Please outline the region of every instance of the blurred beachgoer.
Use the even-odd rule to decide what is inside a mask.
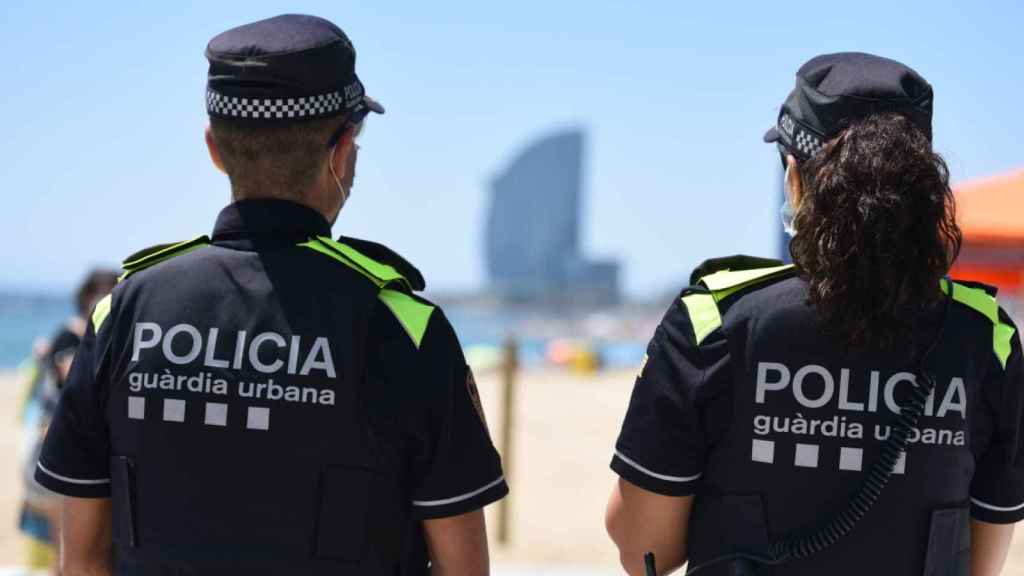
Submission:
[[[37,483],[33,477],[40,450],[61,390],[66,380],[75,353],[85,332],[86,318],[97,302],[110,293],[117,282],[117,272],[110,270],[96,269],[89,272],[75,293],[75,315],[67,320],[50,340],[36,344],[27,381],[28,388],[23,414],[23,423],[26,433],[25,459],[23,465],[25,497],[19,522],[21,530],[30,537],[30,563],[37,566],[45,560],[54,573],[58,572],[56,548],[59,543],[60,515],[60,496]],[[53,553],[46,553],[46,547],[52,547]]]
[[[783,215],[794,265],[743,257],[713,260],[701,265],[657,329],[635,386],[611,467],[621,477],[609,501],[605,523],[630,574],[643,574],[645,552],[655,552],[656,573],[663,574],[689,561],[691,575],[903,575],[994,576],[1001,571],[1015,522],[1024,519],[1024,363],[1018,331],[987,286],[945,278],[961,246],[946,163],[931,148],[933,89],[918,73],[895,61],[856,52],[817,56],[799,69],[795,85],[765,141],[777,143],[786,172],[787,203]]]
[[[500,462],[482,418],[474,384],[453,329],[439,308],[414,294],[424,281],[379,244],[368,256],[357,243],[333,241],[330,231],[353,187],[358,137],[366,115],[384,109],[367,96],[355,72],[355,50],[346,35],[329,21],[311,16],[285,15],[234,28],[217,36],[208,44],[207,143],[213,163],[229,176],[234,202],[220,212],[211,238],[155,247],[128,258],[121,283],[93,314],[48,434],[35,477],[42,484],[65,495],[62,563],[73,574],[234,574],[373,575],[418,574],[483,576],[489,565],[483,506],[507,494]]]

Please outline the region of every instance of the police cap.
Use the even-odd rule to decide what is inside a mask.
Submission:
[[[822,55],[815,57],[803,65],[796,74],[796,85],[781,107],[776,126],[767,131],[763,141],[778,143],[785,152],[804,160],[811,157],[850,122],[878,113],[898,113],[904,115],[931,140],[933,92],[929,83],[915,71],[899,62],[869,54],[848,52]]]
[[[337,116],[347,116],[346,124],[355,124],[371,112],[384,113],[383,107],[365,94],[364,88],[355,72],[356,52],[351,42],[342,30],[329,21],[315,16],[286,14],[233,28],[214,37],[207,46],[206,56],[209,61],[207,92],[207,111],[212,116],[269,121],[296,121]]]

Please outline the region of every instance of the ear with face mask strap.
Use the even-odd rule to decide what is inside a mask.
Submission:
[[[339,209],[346,203],[349,193],[342,184],[333,166],[333,161],[337,152],[337,148],[340,143],[340,139],[332,148],[329,158],[329,169],[339,191],[341,195],[341,203]]]

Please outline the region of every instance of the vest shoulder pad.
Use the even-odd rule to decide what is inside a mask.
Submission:
[[[743,256],[732,257],[707,261],[694,271],[694,275],[700,272],[707,272],[699,277],[692,278],[694,285],[701,285],[707,288],[718,302],[739,291],[755,285],[765,284],[771,280],[788,277],[795,273],[795,267],[776,260]]]
[[[368,279],[381,289],[387,287],[410,293],[414,291],[413,284],[400,272],[390,264],[379,261],[366,255],[362,252],[346,243],[340,242],[327,237],[315,237],[299,245],[321,253],[341,263],[359,273]]]
[[[398,253],[384,245],[371,241],[351,237],[341,236],[337,241],[351,247],[368,257],[380,263],[390,265],[396,270],[407,280],[414,291],[422,291],[426,288],[425,279],[419,270],[412,264]]]
[[[697,268],[691,278],[693,284],[706,290],[694,289],[685,289],[680,301],[688,314],[694,330],[695,341],[698,346],[712,333],[722,325],[721,311],[718,304],[727,297],[741,290],[758,285],[767,285],[770,281],[790,276],[795,273],[794,265],[784,265],[782,261],[743,256],[734,256],[707,261]]]
[[[415,346],[419,348],[425,335],[435,307],[412,295],[414,291],[423,289],[425,283],[417,270],[400,256],[382,245],[367,241],[343,237],[338,241],[325,237],[317,237],[299,245],[330,257],[364,276],[378,287],[378,300],[385,304],[409,336]],[[366,253],[372,253],[374,258]]]
[[[188,241],[155,245],[132,254],[123,261],[122,266],[124,272],[120,278],[121,281],[133,273],[163,261],[209,244],[211,239],[204,235]]]

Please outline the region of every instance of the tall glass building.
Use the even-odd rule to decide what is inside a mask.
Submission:
[[[506,300],[550,304],[568,303],[589,306],[608,306],[620,301],[618,262],[594,261],[583,257],[580,247],[580,219],[582,192],[582,167],[585,139],[583,131],[572,129],[549,135],[530,145],[511,162],[509,166],[491,182],[492,193],[485,233],[487,269],[491,289]]]

